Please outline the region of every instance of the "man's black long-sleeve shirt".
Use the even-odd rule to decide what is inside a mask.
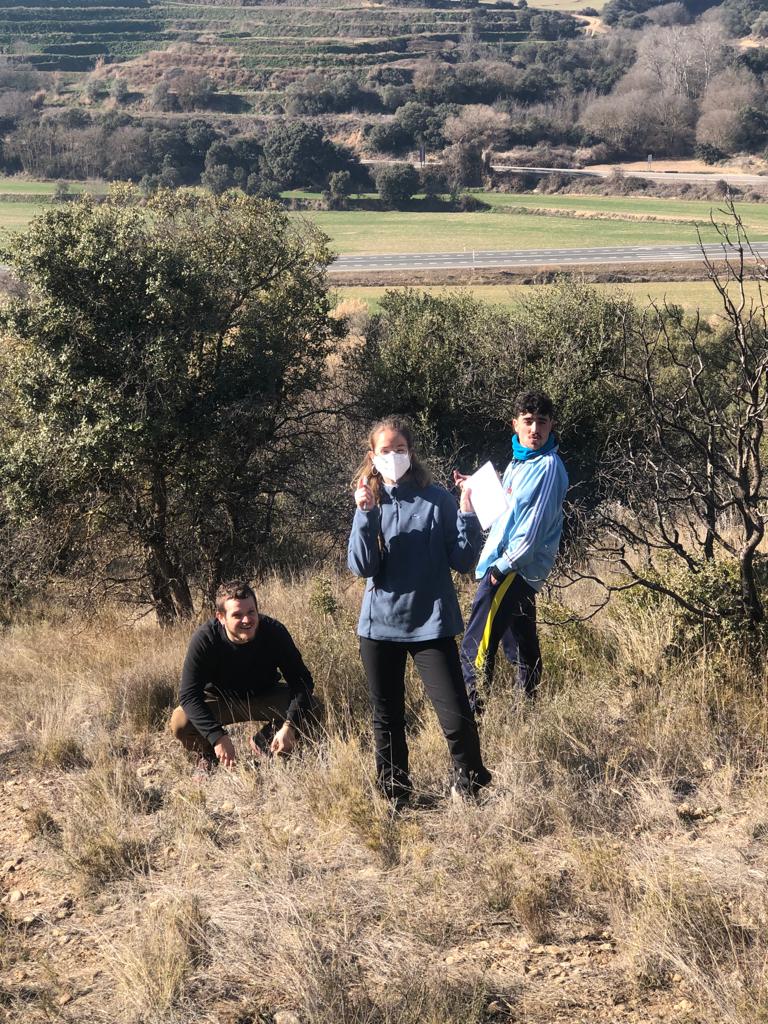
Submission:
[[[228,638],[224,626],[215,618],[201,625],[192,636],[183,667],[180,692],[180,703],[196,730],[213,745],[226,732],[205,703],[206,690],[241,697],[258,694],[277,684],[282,676],[290,691],[291,699],[286,720],[296,726],[310,707],[313,680],[288,630],[277,620],[260,614],[258,628],[253,639],[243,644],[234,643]]]

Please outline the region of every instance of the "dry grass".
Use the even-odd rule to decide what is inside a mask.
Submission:
[[[448,769],[444,740],[416,679],[407,684],[413,777],[428,806],[396,815],[375,790],[367,702],[354,631],[359,594],[356,584],[331,576],[289,584],[267,579],[259,591],[262,606],[289,626],[316,678],[325,710],[321,730],[291,760],[217,773],[201,784],[164,729],[189,629],[164,636],[147,623],[130,624],[116,612],[102,616],[100,636],[78,632],[66,619],[31,629],[27,620],[9,628],[0,690],[5,755],[13,769],[5,789],[0,844],[24,858],[4,879],[7,893],[18,887],[24,899],[3,905],[0,952],[12,969],[0,992],[6,1006],[22,1006],[28,1021],[48,1019],[61,987],[78,992],[74,1020],[154,1024],[195,1019],[233,1024],[271,1024],[277,1011],[292,1011],[303,1024],[463,1024],[510,1020],[611,1021],[617,1000],[636,1024],[655,1018],[752,1024],[768,1018],[765,881],[768,877],[766,678],[735,659],[670,656],[664,610],[635,611],[617,603],[597,624],[545,630],[546,685],[535,705],[522,704],[503,665],[483,723],[482,742],[496,784],[482,806],[453,805],[446,797]],[[43,966],[53,924],[66,915],[75,938],[58,953],[55,981]],[[29,958],[20,976],[6,951],[22,926]],[[556,994],[583,1008],[572,1018],[557,1017]],[[77,986],[86,967],[96,979]]]
[[[117,1002],[121,1009],[121,1019],[136,1017],[147,1022],[167,1020],[169,1015],[183,1008],[190,977],[210,960],[208,950],[214,929],[200,899],[180,893],[134,908],[135,928],[126,936],[107,946],[106,959],[117,979]]]

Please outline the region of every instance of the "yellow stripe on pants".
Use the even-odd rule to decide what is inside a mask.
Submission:
[[[488,652],[494,619],[500,605],[508,589],[516,576],[514,571],[503,578],[493,598],[485,625],[481,642],[478,649],[475,661],[475,668],[483,673]]]

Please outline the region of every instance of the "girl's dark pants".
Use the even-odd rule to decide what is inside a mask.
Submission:
[[[453,637],[417,642],[381,641],[360,637],[361,656],[367,676],[373,716],[377,778],[382,791],[390,798],[407,797],[411,790],[405,727],[405,672],[407,656],[411,655],[435,710],[455,766],[457,786],[471,793],[489,783],[491,776],[482,763],[478,732],[464,686],[456,643]]]
[[[482,674],[488,687],[492,679],[498,646],[501,641],[507,659],[518,669],[518,684],[529,697],[534,695],[541,676],[541,652],[537,635],[535,592],[520,574],[512,573],[495,585],[490,583],[490,572],[480,581],[465,632],[461,648],[461,663],[470,704],[473,709],[482,710],[482,702],[478,700],[477,677]]]

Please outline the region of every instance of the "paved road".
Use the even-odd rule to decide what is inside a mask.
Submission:
[[[567,249],[543,249],[499,251],[468,251],[448,253],[429,253],[339,256],[329,269],[333,273],[371,273],[389,271],[417,271],[421,270],[511,268],[517,267],[645,263],[656,262],[697,262],[702,260],[702,250],[696,245],[652,246]],[[705,246],[706,254],[713,259],[724,259],[723,246],[714,244]],[[768,260],[768,242],[752,244],[755,253]]]
[[[730,173],[715,169],[710,172],[678,172],[643,170],[624,170],[626,177],[641,177],[652,181],[668,183],[683,182],[713,184],[721,179],[736,185],[759,185],[768,186],[768,176],[753,174]],[[613,169],[601,170],[578,168],[561,168],[522,166],[494,163],[493,170],[502,171],[545,173],[561,173],[569,175],[606,178],[613,173]]]

